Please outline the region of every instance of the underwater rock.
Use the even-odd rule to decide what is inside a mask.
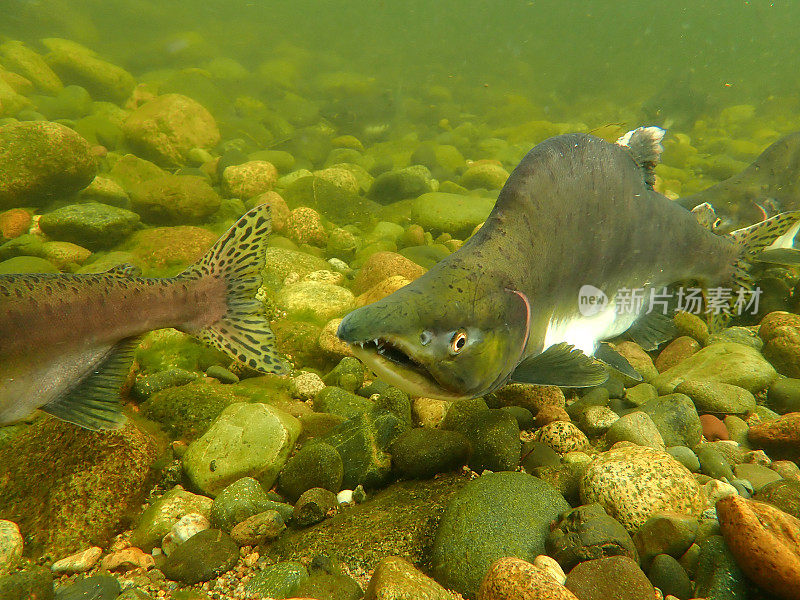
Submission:
[[[98,175],[92,180],[91,184],[80,192],[79,196],[82,201],[91,202],[96,202],[122,208],[128,208],[129,204],[129,199],[128,195],[119,183],[110,178]]]
[[[450,600],[451,594],[432,579],[423,574],[404,558],[397,556],[390,556],[381,560],[375,568],[364,596],[364,600],[400,600],[405,597],[417,600]]]
[[[335,493],[341,489],[343,477],[343,464],[341,456],[333,446],[322,442],[315,442],[304,445],[286,464],[280,474],[278,481],[278,488],[287,499],[294,502],[306,491],[314,487],[323,488]]]
[[[227,486],[242,477],[253,476],[267,489],[272,486],[289,455],[300,432],[300,424],[295,418],[281,410],[265,404],[236,403],[225,408],[218,418],[201,438],[191,443],[183,458],[183,464],[185,471],[194,484],[207,495],[215,496]]]
[[[213,501],[208,497],[194,494],[184,490],[181,486],[176,486],[151,504],[141,515],[131,537],[131,543],[147,552],[160,545],[162,540],[179,520],[188,514],[199,514],[208,519]]]
[[[177,225],[201,223],[218,210],[221,204],[220,197],[203,178],[194,176],[166,175],[142,182],[130,188],[131,209],[140,215],[146,222],[163,225]]]
[[[6,68],[24,77],[30,81],[40,90],[49,94],[56,94],[62,89],[63,84],[41,55],[26,46],[22,41],[10,40],[0,44],[0,62]]]
[[[389,448],[395,472],[401,477],[408,478],[431,478],[437,474],[457,470],[467,462],[471,451],[471,447],[468,439],[459,432],[425,428],[414,428],[405,432],[392,442]]]
[[[253,515],[238,523],[231,529],[230,534],[233,540],[240,546],[255,546],[276,539],[286,528],[283,518],[279,512],[275,510],[269,510]]]
[[[294,507],[292,522],[301,527],[309,526],[320,522],[334,513],[338,508],[339,503],[336,494],[324,488],[315,487],[305,491],[298,499]]]
[[[800,552],[797,547],[800,534],[800,520],[793,517],[770,505],[733,496],[720,500],[716,506],[721,531],[727,545],[743,572],[763,589],[782,599],[791,600],[798,598],[797,583],[800,579]]]
[[[784,414],[794,412],[800,412],[800,379],[782,378],[773,382],[768,391],[766,406],[780,414]]]
[[[662,512],[653,515],[635,532],[632,539],[637,550],[640,563],[647,570],[656,556],[665,554],[678,558],[684,554],[694,542],[697,536],[699,527],[696,519],[679,513]]]
[[[231,569],[236,563],[239,557],[239,546],[223,531],[212,529],[208,529],[198,533],[176,548],[160,568],[166,578],[189,584],[195,584],[212,579]]]
[[[655,596],[655,590],[645,574],[633,560],[625,556],[615,556],[587,561],[580,563],[568,574],[565,587],[582,600],[614,600],[618,598],[620,590],[625,590],[625,600],[652,600]]]
[[[125,154],[113,164],[108,174],[109,178],[117,183],[125,190],[129,190],[142,182],[162,177],[169,174],[153,163],[140,158],[132,154]]]
[[[417,197],[423,194],[436,191],[438,184],[427,168],[421,165],[414,165],[390,171],[377,176],[372,184],[368,193],[369,197],[384,205],[404,199]]]
[[[473,471],[480,472],[486,469],[494,471],[514,471],[519,464],[521,448],[519,433],[519,427],[515,418],[507,412],[497,409],[488,409],[483,401],[479,399],[454,401],[441,423],[441,429],[459,432],[469,440],[472,450],[468,465]],[[585,435],[575,428],[584,439]]]
[[[166,168],[178,167],[190,161],[189,154],[193,148],[212,148],[220,142],[220,133],[213,116],[200,104],[189,97],[178,94],[165,94],[148,101],[132,112],[123,125],[123,131],[130,144],[141,152],[143,156]]]
[[[612,445],[618,442],[625,441],[641,446],[645,446],[660,450],[665,450],[665,443],[658,428],[648,413],[637,410],[622,416],[611,425],[606,433],[606,440]]]
[[[318,178],[326,181],[350,193],[357,194],[361,191],[361,187],[357,178],[352,171],[341,167],[332,166],[321,170],[314,171],[313,175]],[[367,176],[371,178],[368,173]]]
[[[312,176],[308,173],[287,184],[281,194],[289,207],[294,208],[304,206],[314,209],[333,223],[341,224],[345,223],[360,226],[366,226],[373,222],[381,207],[378,203],[339,187],[321,178]],[[278,180],[279,186],[284,180]]]
[[[211,527],[211,524],[207,516],[199,513],[188,513],[179,519],[161,541],[161,547],[165,555],[170,555],[175,548],[197,533]]]
[[[694,380],[725,383],[740,387],[754,393],[767,387],[778,376],[775,370],[758,351],[751,347],[731,342],[711,344],[659,375],[653,382],[661,394],[668,394],[673,392],[677,386],[687,380]]]
[[[692,400],[687,395],[675,393],[662,396],[641,405],[638,409],[649,415],[657,428],[666,446],[675,446],[682,445],[692,448],[701,442],[702,427],[700,420]]]
[[[551,521],[557,519],[560,513],[569,509],[569,505],[553,487],[533,476],[515,472],[503,472],[484,475],[466,484],[448,503],[438,529],[431,552],[431,571],[437,582],[470,598],[475,598],[485,574],[493,562],[510,554],[531,561],[545,552],[545,541]]]
[[[729,481],[734,478],[733,471],[730,464],[723,454],[718,451],[712,444],[702,444],[697,450],[697,458],[699,461],[702,473],[707,475],[716,479],[721,479],[725,478]]]
[[[135,547],[130,547],[112,552],[104,557],[100,564],[101,571],[127,571],[135,569],[139,569],[146,570],[153,567],[155,563],[153,556],[144,552],[140,549]]]
[[[0,241],[13,239],[27,233],[30,228],[32,222],[32,218],[30,212],[24,209],[10,209],[0,213]]]
[[[278,511],[287,522],[292,515],[292,506],[271,500],[260,483],[251,477],[243,477],[225,488],[214,500],[210,514],[212,525],[225,531],[231,531],[236,525],[257,514],[272,510]]]
[[[266,253],[265,265],[262,272],[263,286],[267,291],[272,292],[279,290],[283,285],[285,279],[292,273],[296,273],[299,279],[312,272],[320,270],[327,269],[330,265],[322,259],[296,250],[274,247],[268,247]]]
[[[775,458],[786,458],[790,460],[796,460],[800,455],[800,411],[783,415],[776,419],[751,426],[748,433],[748,438],[755,448],[762,448]]]
[[[719,414],[743,414],[754,411],[756,405],[756,401],[752,393],[740,387],[720,382],[691,380],[686,380],[675,388],[676,392],[690,397],[698,411]]]
[[[734,469],[734,473],[737,479],[746,481],[751,485],[751,489],[757,492],[766,485],[781,480],[781,476],[771,469],[763,465],[743,463],[735,465]]]
[[[354,392],[363,385],[365,374],[365,367],[359,360],[349,357],[344,357],[337,365],[337,366],[324,376],[323,380],[326,385],[337,386],[350,392]]]
[[[583,561],[612,556],[627,556],[638,562],[638,554],[630,535],[620,523],[608,515],[599,504],[588,504],[574,509],[563,515],[560,521],[549,533],[546,540],[547,553],[558,561],[565,572],[569,572],[574,566]]]
[[[90,91],[96,100],[108,100],[120,103],[124,102],[132,92],[136,84],[132,75],[122,68],[99,58],[93,51],[70,40],[55,38],[48,38],[41,41],[50,52],[44,57],[49,66],[58,74],[63,81],[80,85]]]
[[[773,335],[766,341],[763,351],[764,356],[769,360],[779,373],[788,377],[795,378],[800,378],[800,327],[784,326],[776,329]]]
[[[139,215],[128,210],[94,202],[68,205],[43,215],[39,221],[39,225],[43,232],[55,239],[81,245],[93,250],[107,249],[119,243],[132,233],[139,224]]]
[[[665,452],[620,441],[610,450],[601,454],[592,460],[580,484],[580,496],[583,503],[597,502],[603,506],[608,514],[622,523],[628,531],[634,531],[655,513],[667,511],[696,516],[703,511],[705,503],[699,485],[687,469]]]
[[[4,77],[0,76],[0,117],[13,117],[30,105],[30,100],[24,96],[18,93],[9,85]]]
[[[94,546],[87,549],[58,560],[52,564],[51,569],[54,573],[61,573],[70,574],[86,572],[92,569],[99,560],[103,553],[103,551],[100,547]]]
[[[460,184],[467,189],[475,189],[498,190],[502,188],[508,178],[509,172],[500,165],[493,162],[485,161],[476,161],[467,167],[460,179]]]
[[[784,478],[767,484],[757,490],[753,496],[753,500],[769,503],[784,512],[796,518],[800,519],[800,480]]]
[[[247,593],[262,597],[289,598],[295,593],[300,583],[308,577],[308,571],[302,563],[294,561],[282,562],[264,567],[255,573],[245,584],[244,588]]]
[[[574,424],[568,421],[557,420],[549,423],[534,432],[533,440],[544,443],[560,454],[575,451],[583,451],[587,450],[591,447],[585,434]]]
[[[170,274],[175,274],[177,268],[182,269],[199,260],[216,240],[218,235],[202,227],[186,226],[150,228],[138,231],[129,237],[124,247],[134,255],[143,269],[149,269],[160,275],[165,275],[167,270]]]
[[[18,562],[22,555],[23,549],[23,539],[18,526],[14,522],[6,520],[0,520],[0,576],[4,575],[12,571]]]
[[[701,349],[701,344],[693,338],[688,336],[680,336],[669,343],[660,352],[653,363],[660,374],[678,364]]]
[[[62,197],[78,191],[90,184],[97,172],[97,163],[89,144],[75,132],[61,124],[44,121],[26,121],[0,126],[0,209],[34,205],[52,197]]]
[[[291,211],[286,220],[285,229],[286,235],[294,242],[300,245],[305,244],[321,247],[325,247],[328,240],[328,235],[323,225],[321,217],[318,212],[311,208],[305,207],[298,207]]]
[[[35,566],[26,570],[10,575],[0,577],[0,596],[5,600],[54,600],[54,594],[53,575],[47,567]]]
[[[94,543],[102,542],[115,534],[131,512],[137,508],[148,488],[150,469],[156,457],[156,446],[153,440],[130,423],[118,432],[92,432],[52,418],[42,418],[14,438],[14,443],[0,447],[0,464],[4,464],[4,475],[0,480],[0,518],[15,521],[25,533],[31,552],[48,552],[56,556],[65,555]]]
[[[651,566],[647,571],[648,578],[653,585],[662,591],[663,596],[672,596],[676,598],[688,599],[693,596],[693,585],[686,571],[680,563],[674,558],[666,554],[659,554],[653,561]]]
[[[94,575],[94,576],[78,579],[73,583],[58,587],[57,600],[115,600],[121,594],[121,585],[115,577],[108,575]]]
[[[287,285],[278,292],[274,299],[276,306],[282,310],[286,311],[290,318],[305,319],[318,322],[326,322],[333,318],[340,317],[355,308],[355,299],[351,291],[339,286],[313,281],[306,281]]]
[[[393,252],[377,252],[369,257],[359,270],[353,282],[353,289],[356,294],[362,294],[380,282],[391,276],[400,275],[409,280],[413,280],[419,277],[424,273],[425,269],[401,255]]]
[[[291,382],[290,389],[293,396],[305,400],[313,399],[315,395],[325,388],[325,384],[320,376],[315,373],[307,371],[303,371],[291,378]]]
[[[269,161],[253,160],[241,164],[228,166],[222,173],[222,179],[223,187],[228,197],[235,197],[244,200],[263,194],[271,190],[278,178],[278,171]]]
[[[470,236],[474,229],[486,220],[497,199],[492,198],[474,197],[442,192],[432,192],[421,195],[413,202],[410,217],[413,222],[436,235],[446,232],[460,239],[465,239]]]
[[[338,573],[316,572],[312,571],[310,576],[299,584],[294,593],[304,600],[310,600],[314,598],[323,598],[333,600],[362,600],[364,593],[358,582],[346,575]]]
[[[549,600],[578,600],[576,596],[566,588],[549,573],[544,569],[516,557],[507,557],[496,560],[490,567],[482,581],[477,596],[478,600],[504,600],[511,598],[522,600],[535,600],[541,598],[545,598]]]

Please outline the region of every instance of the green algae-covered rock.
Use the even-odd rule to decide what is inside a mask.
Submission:
[[[60,124],[46,121],[25,121],[0,126],[0,210],[11,207],[36,205],[47,199],[67,196],[88,186],[97,172],[97,162],[87,141],[72,130]]]
[[[330,265],[324,260],[306,253],[288,249],[275,247],[269,247],[266,252],[265,266],[262,272],[263,285],[269,292],[273,292],[281,288],[286,277],[291,273],[296,273],[300,278],[314,271],[329,269]]]
[[[756,400],[752,393],[741,387],[721,382],[709,381],[686,380],[676,387],[675,391],[690,397],[698,411],[706,413],[725,414],[745,414],[756,409]]]
[[[104,544],[119,531],[130,515],[139,508],[150,485],[151,465],[156,461],[157,447],[153,439],[130,423],[118,431],[92,432],[52,418],[44,418],[37,421],[14,436],[13,441],[0,447],[0,463],[3,475],[0,479],[0,519],[16,522],[25,535],[26,548],[33,556],[48,553],[54,556],[65,556],[92,545]]]
[[[14,40],[8,40],[0,45],[0,62],[6,68],[23,76],[33,83],[40,90],[50,94],[56,94],[63,86],[62,82],[52,69],[47,64],[43,57],[20,41]]]
[[[59,273],[58,269],[49,261],[42,258],[30,256],[18,256],[0,262],[0,274],[33,273]]]
[[[749,346],[732,342],[725,342],[707,346],[661,374],[653,380],[653,384],[662,395],[672,393],[678,385],[688,380],[695,380],[725,383],[737,386],[752,392],[763,390],[777,377],[776,371],[757,350]]]
[[[116,599],[122,590],[119,581],[113,575],[94,575],[89,577],[83,577],[78,579],[72,583],[59,587],[57,595],[57,600],[81,600],[87,598],[102,600]]]
[[[470,165],[466,170],[461,177],[460,184],[468,189],[480,188],[490,190],[498,190],[502,188],[508,178],[509,174],[503,167],[497,164],[485,162]]]
[[[364,384],[365,368],[362,362],[353,357],[344,357],[335,368],[323,377],[323,382],[329,386],[336,386],[350,392],[354,392]]]
[[[153,394],[142,406],[142,411],[145,416],[159,423],[172,437],[193,440],[204,434],[226,407],[243,400],[233,387],[211,383],[207,379],[175,387],[169,387]],[[160,373],[149,377],[157,377]],[[192,374],[196,380],[198,375]]]
[[[303,446],[286,464],[280,474],[278,481],[278,488],[287,499],[294,502],[307,490],[318,487],[323,488],[335,493],[341,489],[343,477],[343,464],[341,456],[333,446],[323,442],[314,442]]]
[[[165,176],[167,173],[155,164],[131,154],[126,154],[117,160],[113,165],[109,174],[110,179],[116,182],[125,190],[129,190],[141,183],[145,181],[156,179]]]
[[[172,369],[181,369],[194,372],[204,371],[213,364],[227,364],[231,361],[225,354],[201,342],[192,336],[172,329],[152,331],[145,336],[142,343],[136,351],[136,357],[140,373],[149,374],[159,373]]]
[[[245,591],[258,597],[287,598],[294,595],[301,582],[308,578],[308,571],[302,563],[294,561],[287,561],[265,567],[255,573],[244,586]]]
[[[294,593],[302,597],[319,598],[324,598],[328,600],[359,600],[364,597],[363,591],[358,583],[350,577],[342,574],[331,574],[324,572],[312,573],[308,578],[301,581]]]
[[[363,413],[371,411],[375,406],[371,400],[351,393],[338,387],[331,386],[323,389],[314,396],[314,410],[317,412],[329,413],[342,416],[348,419]]]
[[[198,379],[200,375],[191,371],[175,368],[177,369],[170,369],[138,378],[131,389],[132,395],[141,401],[145,401],[153,395],[166,389],[185,385]]]
[[[123,131],[129,143],[144,157],[166,168],[181,166],[190,160],[190,151],[195,148],[211,148],[217,145],[220,139],[220,132],[212,115],[200,104],[191,98],[178,94],[164,94],[144,103],[131,113],[123,125]]]
[[[516,472],[499,472],[485,475],[468,483],[449,502],[438,528],[431,552],[432,574],[439,583],[469,598],[475,598],[482,578],[494,560],[511,555],[532,562],[536,556],[545,553],[545,542],[551,523],[570,507],[557,491],[548,484],[533,476]]]
[[[767,407],[779,414],[784,414],[794,412],[800,412],[800,379],[782,378],[773,382],[769,389],[767,399]]]
[[[700,443],[702,435],[702,426],[695,406],[689,397],[680,393],[674,393],[648,401],[638,408],[649,415],[658,429],[666,446],[673,446],[682,445],[692,448]]]
[[[34,566],[24,571],[0,577],[0,598],[7,600],[54,600],[53,573],[46,567]]]
[[[373,398],[375,407],[385,409],[397,416],[406,429],[413,427],[411,399],[407,394],[398,388],[390,386],[386,389],[378,393],[377,397]]]
[[[300,424],[295,418],[281,410],[265,404],[234,403],[226,408],[203,436],[190,444],[183,458],[184,469],[195,486],[206,494],[215,496],[224,488],[238,479],[248,476],[254,477],[266,488],[271,488],[293,448],[300,431]]]
[[[696,567],[694,579],[695,583],[694,595],[698,597],[731,600],[742,600],[749,597],[746,577],[737,564],[735,558],[720,535],[711,535],[701,545],[699,557]]]
[[[68,205],[46,214],[41,217],[39,224],[43,232],[54,239],[78,244],[93,250],[104,249],[114,246],[123,240],[135,230],[139,224],[139,215],[131,211],[105,204],[92,202],[83,204]]]
[[[201,223],[220,209],[221,200],[216,191],[201,177],[190,175],[165,175],[158,178],[143,181],[130,189],[131,208],[149,223],[164,225],[177,225]]]
[[[231,569],[236,563],[239,557],[239,547],[225,532],[213,529],[208,529],[199,532],[174,549],[160,568],[167,578],[189,584],[194,584],[210,580]]]
[[[275,296],[275,303],[278,308],[285,311],[292,318],[307,320],[314,322],[325,323],[333,318],[340,317],[355,308],[355,299],[353,293],[346,288],[328,283],[313,281],[303,281],[283,287]]]
[[[210,508],[210,518],[212,525],[226,531],[230,531],[238,524],[253,516],[267,511],[274,510],[278,512],[284,520],[288,521],[292,514],[292,506],[270,500],[260,483],[252,477],[243,477],[228,486],[218,494]]]
[[[800,480],[794,479],[781,479],[767,484],[755,491],[753,499],[760,501],[767,502],[796,518],[800,518]]]
[[[369,197],[384,205],[403,199],[417,197],[426,193],[435,191],[437,186],[428,168],[421,165],[414,165],[407,167],[387,172],[376,177],[369,191]]]
[[[457,470],[466,463],[471,452],[471,447],[468,439],[459,432],[428,428],[415,428],[402,433],[389,447],[395,472],[400,476],[406,478],[429,478],[439,473]]]
[[[443,232],[447,232],[459,239],[464,239],[470,235],[476,226],[485,221],[495,204],[495,199],[469,196],[440,192],[430,192],[422,195],[414,201],[411,212],[411,220],[436,235]]]
[[[657,449],[663,450],[665,445],[659,429],[648,414],[640,410],[636,410],[622,416],[611,425],[606,433],[606,440],[610,445],[622,441],[630,442],[640,446],[646,446]]]
[[[497,409],[488,409],[482,399],[456,400],[447,412],[441,425],[441,429],[459,432],[469,440],[472,448],[472,454],[468,463],[471,469],[480,472],[486,469],[494,471],[515,470],[520,461],[521,443],[519,436],[519,427],[515,418],[507,412]]]
[[[136,82],[132,75],[122,68],[99,58],[93,51],[73,41],[59,38],[48,38],[41,41],[50,51],[46,57],[48,64],[65,81],[79,84],[88,89],[96,100],[108,100],[116,102],[124,102],[132,92]]]
[[[404,424],[391,412],[381,409],[375,409],[362,413],[341,424],[319,439],[333,446],[341,455],[343,463],[343,477],[342,486],[350,490],[360,484],[367,488],[378,487],[386,483],[391,475],[391,458],[387,450],[392,441],[405,430]]]
[[[147,552],[160,545],[162,539],[183,516],[194,513],[209,517],[212,504],[212,499],[205,496],[194,494],[176,486],[152,503],[141,515],[131,537],[131,544]]]
[[[281,193],[287,204],[291,208],[306,206],[315,210],[334,223],[342,225],[347,224],[365,226],[376,220],[380,205],[353,192],[342,188],[320,177],[308,176],[303,176],[290,184]]]

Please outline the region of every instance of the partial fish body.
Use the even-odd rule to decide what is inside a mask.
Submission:
[[[27,417],[37,408],[92,430],[119,427],[125,419],[120,411],[119,389],[130,370],[134,351],[143,333],[171,326],[193,335],[259,371],[270,373],[284,372],[286,367],[277,356],[261,303],[255,299],[270,225],[268,205],[262,205],[248,212],[209,251],[201,261],[173,279],[131,277],[133,269],[127,266],[97,275],[36,274],[0,275],[0,425]]]
[[[748,286],[747,267],[768,244],[788,230],[800,215],[780,215],[760,225],[760,233],[744,230],[728,237],[716,235],[690,212],[653,190],[653,168],[660,158],[662,129],[651,127],[634,130],[613,145],[591,135],[571,134],[548,139],[531,150],[510,176],[485,224],[461,249],[440,262],[420,278],[382,300],[349,313],[342,322],[337,333],[381,378],[414,394],[442,398],[479,397],[510,381],[569,386],[594,386],[607,379],[607,368],[586,356],[592,354],[609,365],[632,376],[637,375],[627,361],[602,341],[626,332],[648,350],[671,335],[671,319],[663,315],[645,316],[615,312],[614,300],[619,290],[652,289],[689,279],[714,284],[737,281]],[[579,307],[579,296],[586,285],[609,298],[606,308],[587,315]]]

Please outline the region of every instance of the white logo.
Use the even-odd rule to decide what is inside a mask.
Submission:
[[[579,310],[582,315],[587,317],[595,315],[605,310],[609,303],[607,295],[601,290],[591,285],[583,285],[580,289],[578,302],[579,306]]]

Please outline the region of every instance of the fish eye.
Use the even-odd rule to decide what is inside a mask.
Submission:
[[[454,333],[450,341],[450,353],[454,355],[460,353],[465,346],[467,342],[467,334],[465,330],[461,329]]]

